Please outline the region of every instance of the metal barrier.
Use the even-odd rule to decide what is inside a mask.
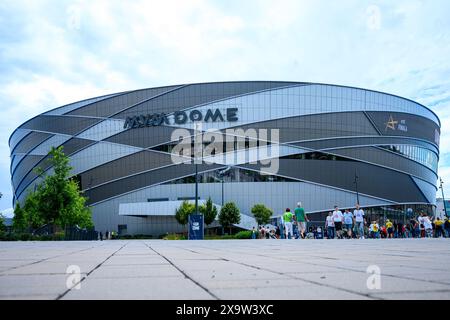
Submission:
[[[93,229],[81,229],[77,227],[66,227],[65,232],[65,240],[71,241],[78,240],[85,240],[89,241],[90,240],[97,240],[99,239],[98,232]]]

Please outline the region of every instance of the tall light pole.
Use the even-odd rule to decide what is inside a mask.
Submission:
[[[358,206],[360,204],[359,197],[358,186],[358,182],[359,176],[358,178],[357,174],[355,169],[354,179],[355,189],[356,187],[357,202]]]
[[[228,166],[228,167],[218,172],[220,177],[221,177],[222,200],[222,208],[224,204],[224,178],[227,173],[230,169],[231,167]]]
[[[199,164],[195,163],[195,214],[197,215],[199,211],[198,210],[198,165]]]
[[[442,197],[444,208],[444,212],[447,217],[448,215],[447,216],[446,204],[444,194],[443,185],[444,183],[441,177],[440,178],[440,184],[439,188],[440,188],[442,193]]]

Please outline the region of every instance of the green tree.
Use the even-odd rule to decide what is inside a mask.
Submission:
[[[46,224],[53,224],[62,228],[73,225],[77,225],[82,228],[93,227],[90,209],[86,205],[86,199],[82,194],[76,181],[70,178],[70,172],[72,168],[69,165],[69,158],[64,154],[62,145],[58,148],[52,147],[49,153],[49,161],[53,168],[53,174],[46,175],[41,168],[35,169],[43,181],[39,183],[34,191],[28,193],[21,208],[20,204],[16,204],[14,220],[14,229],[18,231],[27,231],[38,228]]]
[[[239,209],[234,202],[226,202],[220,211],[219,218],[219,223],[224,227],[229,227],[230,233],[231,235],[231,225],[240,223],[240,213]]]
[[[270,219],[273,214],[273,211],[269,208],[268,208],[263,204],[256,204],[252,207],[251,211],[254,216],[256,221],[257,221],[258,225],[266,224],[270,222]]]
[[[2,213],[0,213],[0,232],[4,232],[6,230],[6,226],[4,221],[4,217]]]
[[[175,213],[175,217],[178,223],[179,223],[184,226],[188,223],[188,219],[189,215],[194,213],[195,211],[195,205],[191,203],[186,200],[184,200],[180,206],[180,207],[176,209]]]
[[[37,204],[37,210],[46,223],[52,223],[63,228],[72,225],[77,225],[82,228],[93,226],[90,209],[86,207],[86,198],[81,194],[77,182],[70,178],[70,173],[72,169],[69,165],[69,158],[64,154],[62,145],[57,148],[53,147],[49,153],[50,157],[50,162],[53,167],[54,174],[44,176],[42,172],[41,175],[45,179],[38,187],[36,192]]]
[[[13,229],[17,232],[22,232],[28,229],[29,225],[25,210],[22,209],[18,201],[16,203],[14,211],[13,224]]]
[[[73,180],[69,180],[66,185],[64,190],[67,196],[67,203],[61,210],[59,218],[57,219],[58,225],[63,226],[72,226],[76,225],[82,228],[89,228],[93,227],[91,216],[91,210],[86,205],[86,197],[80,196],[78,184]]]
[[[214,205],[211,198],[209,197],[206,203],[200,206],[199,209],[200,213],[203,214],[204,218],[204,221],[205,225],[210,225],[215,219],[217,215],[217,209]]]
[[[16,203],[14,211],[13,224],[13,229],[17,232],[28,232],[32,229],[38,228],[45,224],[44,220],[38,209],[38,192],[29,192],[25,198],[23,207],[20,206],[19,202]]]

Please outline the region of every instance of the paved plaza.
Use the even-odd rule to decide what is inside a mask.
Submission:
[[[78,242],[0,242],[0,299],[328,299],[450,299],[450,241],[446,239],[402,239],[380,240],[267,240],[179,241],[149,240]]]

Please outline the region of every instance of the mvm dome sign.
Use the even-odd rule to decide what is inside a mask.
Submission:
[[[239,108],[226,108],[224,115],[220,109],[209,109],[204,113],[201,111],[196,109],[188,111],[177,111],[172,114],[174,115],[168,115],[164,113],[145,114],[127,117],[124,124],[124,129],[128,129],[155,126],[176,124],[181,125],[185,124],[189,121],[194,122],[215,122],[222,121],[234,122],[238,121],[237,112]]]

